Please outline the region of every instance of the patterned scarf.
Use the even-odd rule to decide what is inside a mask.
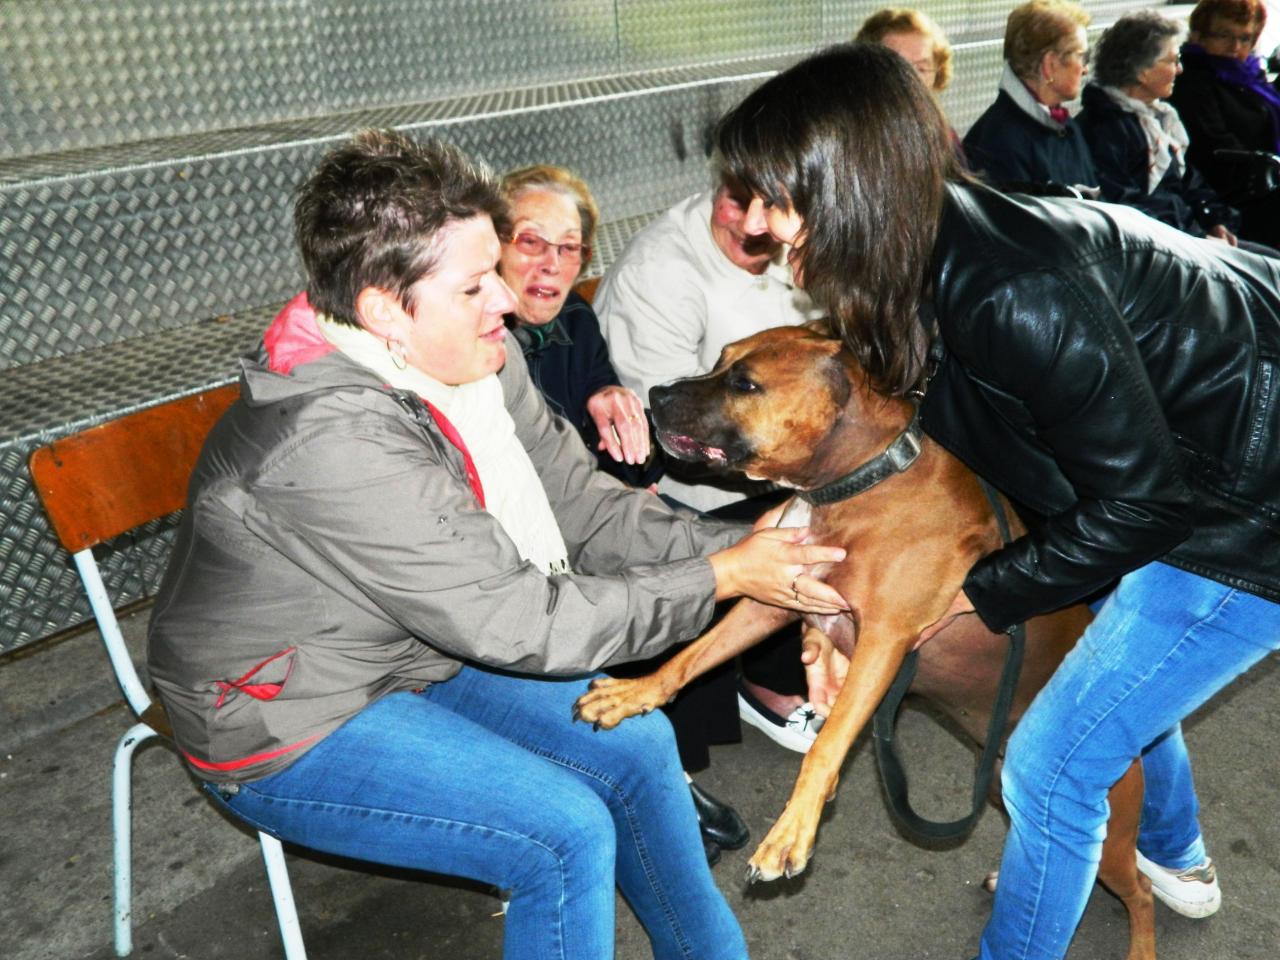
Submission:
[[[1100,86],[1102,90],[1122,109],[1137,119],[1146,135],[1148,154],[1148,194],[1161,182],[1170,165],[1174,165],[1179,177],[1183,174],[1185,167],[1184,157],[1189,141],[1189,136],[1175,108],[1165,102],[1157,100],[1150,104],[1129,96],[1119,89],[1111,86]]]

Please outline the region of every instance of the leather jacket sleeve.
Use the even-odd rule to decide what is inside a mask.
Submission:
[[[954,358],[999,406],[999,414],[1042,447],[1075,492],[1076,504],[973,566],[964,583],[965,592],[988,627],[999,630],[1077,600],[1134,568],[1165,554],[1191,533],[1195,500],[1183,477],[1170,429],[1119,308],[1099,282],[1072,278],[1053,271],[1027,273],[998,285],[943,334]]]

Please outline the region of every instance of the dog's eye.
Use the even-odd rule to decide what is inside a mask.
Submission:
[[[746,393],[753,393],[760,390],[759,385],[739,371],[732,371],[727,378],[726,383],[727,387],[735,392]]]

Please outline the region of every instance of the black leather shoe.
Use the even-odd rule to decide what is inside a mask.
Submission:
[[[708,865],[712,867],[718,863],[721,857],[721,850],[720,846],[705,836],[703,836],[704,850]]]
[[[750,835],[747,827],[737,812],[727,804],[723,803],[691,781],[689,786],[700,826],[704,838],[713,841],[718,847],[729,850],[739,849],[747,843]]]

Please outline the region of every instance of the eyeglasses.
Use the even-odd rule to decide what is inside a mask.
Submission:
[[[917,74],[930,80],[936,77],[937,71],[934,60],[931,58],[926,60],[920,60],[912,62],[911,64]]]
[[[1231,46],[1243,46],[1252,48],[1256,41],[1256,33],[1237,33],[1226,31],[1215,31],[1204,34],[1206,38],[1218,41]]]
[[[1092,51],[1085,49],[1072,49],[1063,51],[1055,51],[1060,58],[1064,60],[1070,59],[1074,57],[1078,59],[1085,68],[1091,63]]]
[[[555,244],[535,233],[523,232],[512,236],[511,244],[522,254],[534,258],[543,257],[551,247],[556,250],[561,260],[567,263],[579,263],[589,259],[591,248],[579,242],[571,241]]]

